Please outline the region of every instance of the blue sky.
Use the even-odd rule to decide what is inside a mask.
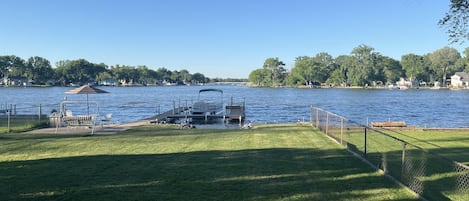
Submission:
[[[112,65],[145,65],[153,69],[164,67],[170,70],[179,70],[186,69],[193,73],[199,72],[209,77],[247,78],[251,71],[261,67],[267,57],[276,57],[285,62],[289,69],[293,67],[295,58],[299,56],[312,56],[324,51],[335,57],[342,55],[349,55],[352,49],[362,44],[369,45],[382,54],[399,60],[403,54],[413,53],[421,55],[431,52],[448,45],[462,52],[468,43],[450,45],[445,31],[436,24],[442,18],[449,7],[449,0],[254,0],[6,0],[0,0],[0,55],[16,55],[26,59],[32,56],[40,56],[50,60],[53,65],[60,60],[83,58],[91,62]]]

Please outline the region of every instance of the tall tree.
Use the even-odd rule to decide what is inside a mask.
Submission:
[[[53,78],[55,73],[51,66],[50,62],[47,59],[37,56],[33,57],[31,57],[27,60],[25,65],[29,70],[28,74],[28,78],[34,80],[34,82],[40,84],[44,84],[49,80]]]
[[[419,55],[413,54],[406,54],[401,57],[401,61],[400,62],[402,67],[405,71],[405,76],[409,78],[412,81],[416,79],[419,80],[419,79],[423,79],[426,72],[426,67],[424,61],[424,57]]]
[[[469,35],[467,27],[469,18],[469,0],[450,0],[449,10],[442,19],[439,20],[439,25],[447,29],[447,33],[449,37],[449,41],[452,43],[461,42],[461,43],[465,40],[469,39]]]
[[[163,81],[171,81],[171,76],[172,72],[164,67],[159,67],[161,68],[158,68],[156,72],[157,74],[157,79]]]
[[[192,76],[192,82],[196,84],[205,83],[207,83],[207,79],[203,74],[199,73],[194,73]]]
[[[271,82],[271,86],[277,86],[282,85],[285,77],[286,71],[284,62],[280,61],[279,58],[267,58],[264,63],[263,68],[264,69],[265,69]]]
[[[353,49],[351,54],[352,58],[354,58],[350,65],[348,69],[348,76],[350,80],[352,85],[363,86],[370,83],[370,81],[374,79],[374,75],[378,74],[379,70],[375,68],[376,66],[376,58],[375,60],[376,53],[374,53],[374,48],[366,45],[360,45]]]
[[[319,65],[315,65],[314,62],[313,58],[312,58],[308,56],[301,56],[296,58],[294,66],[291,71],[291,77],[290,81],[292,84],[299,85],[297,84],[307,85],[311,84],[313,82],[320,82],[318,78],[317,80],[314,75],[319,72],[319,69],[314,69]]]
[[[27,71],[25,67],[25,63],[23,59],[14,55],[10,55],[6,56],[0,56],[0,72],[3,78],[7,78],[10,76],[17,76],[26,78],[27,74]]]
[[[381,81],[387,84],[392,83],[396,81],[401,77],[402,77],[403,73],[402,67],[398,61],[390,57],[384,56],[379,56],[377,58],[378,60],[377,64],[382,70],[383,74],[382,76],[383,80],[378,80]]]
[[[321,52],[317,54],[312,58],[315,65],[317,65],[318,70],[319,71],[315,72],[317,79],[318,77],[318,82],[322,83],[325,82],[332,72],[336,69],[336,65],[333,57],[327,53],[323,52]]]
[[[469,72],[469,47],[467,48],[463,51],[463,58],[460,59],[461,63],[464,67],[464,71],[467,72]]]
[[[259,87],[264,86],[268,86],[266,85],[271,83],[270,82],[266,83],[267,74],[265,69],[261,68],[251,71],[251,72],[249,75],[249,82],[253,83],[257,86]],[[270,81],[269,79],[268,81]]]
[[[349,67],[353,65],[353,60],[355,59],[350,56],[346,55],[339,55],[335,60],[336,69],[331,73],[331,75],[326,82],[327,83],[345,86],[349,84],[347,74]]]
[[[449,74],[453,73],[456,71],[461,70],[456,68],[456,62],[461,58],[459,53],[456,49],[449,47],[446,47],[439,49],[430,54],[429,56],[431,63],[431,68],[436,74],[436,76],[440,76],[441,80],[440,86],[445,86],[446,78],[448,73]]]
[[[91,63],[84,59],[80,59],[76,60],[68,60],[60,61],[56,63],[56,72],[59,80],[63,85],[67,85],[72,83],[77,84],[81,84],[92,83],[96,81],[101,73],[106,71],[106,66],[103,64],[97,64]]]
[[[180,81],[184,82],[188,82],[191,81],[192,77],[192,76],[188,70],[184,69],[180,71],[179,72]]]

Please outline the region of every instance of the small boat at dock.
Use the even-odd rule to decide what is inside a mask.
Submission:
[[[168,122],[177,122],[178,120],[182,122],[188,122],[204,124],[208,123],[227,122],[237,122],[240,124],[244,121],[245,115],[245,102],[238,104],[233,103],[233,97],[230,104],[226,106],[223,101],[223,91],[219,89],[208,88],[199,90],[198,99],[192,105],[181,110],[174,108],[171,115],[165,115]]]
[[[192,106],[192,111],[190,112],[194,115],[219,115],[224,113],[223,102],[223,91],[220,89],[201,89],[203,90],[199,90],[198,99]],[[220,93],[220,100],[213,100],[213,96],[205,96],[206,93],[210,93],[211,92]]]

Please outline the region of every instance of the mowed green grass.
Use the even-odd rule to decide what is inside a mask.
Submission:
[[[469,165],[469,131],[467,130],[421,130],[415,129],[417,130],[401,130],[387,131],[386,133],[394,136],[430,151],[448,158],[452,160],[460,162],[466,165]]]
[[[426,198],[430,200],[469,200],[467,188],[467,171],[463,171],[463,166],[457,170],[453,161],[457,161],[467,165],[469,161],[469,136],[467,131],[455,130],[446,131],[438,130],[427,131],[421,130],[378,130],[367,129],[366,154],[364,147],[364,129],[349,129],[345,136],[348,148],[360,154],[364,157],[371,163],[387,171],[391,175],[417,190]],[[383,132],[412,144],[405,144],[405,153],[403,156],[404,142],[382,134]],[[404,170],[402,159],[405,158],[407,164]],[[409,176],[413,176],[415,180],[408,180]],[[429,151],[422,150],[412,145],[414,145]]]
[[[109,135],[34,135],[16,134],[0,135],[0,200],[329,200],[418,200],[412,193],[389,180],[353,156],[319,132],[308,126],[294,125],[258,125],[252,130],[221,130],[201,129],[181,130],[168,126],[163,127],[153,126],[135,128],[119,134]]]
[[[35,128],[38,128],[43,127],[47,124],[48,118],[47,120],[45,119],[40,121],[36,119],[18,118],[11,118],[10,120],[10,124],[8,124],[8,119],[3,117],[4,118],[0,118],[0,134],[2,134],[10,132],[19,132],[31,130]]]

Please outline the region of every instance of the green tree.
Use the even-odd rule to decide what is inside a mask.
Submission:
[[[48,81],[52,79],[54,76],[54,70],[51,66],[50,62],[47,59],[37,56],[33,57],[31,57],[26,61],[25,66],[27,66],[28,71],[28,78],[34,80],[34,82],[40,84],[44,84]]]
[[[384,56],[378,56],[377,59],[377,65],[382,69],[383,75],[384,80],[379,80],[387,84],[392,83],[398,80],[403,74],[402,65],[401,67],[400,62],[390,57]]]
[[[115,77],[113,76],[111,71],[109,70],[107,70],[104,72],[99,73],[97,77],[97,81],[103,81],[107,79],[111,79]]]
[[[438,24],[443,27],[447,29],[447,33],[449,37],[451,43],[461,42],[465,40],[465,39],[469,39],[469,35],[467,27],[469,18],[468,19],[469,7],[469,0],[450,0],[450,8],[443,18],[439,20]]]
[[[114,75],[116,79],[127,84],[139,83],[138,82],[139,78],[139,74],[138,70],[133,67],[124,65],[123,66],[117,65],[113,67],[112,66],[111,70]]]
[[[268,76],[263,79],[267,79],[271,82],[271,86],[276,86],[283,85],[286,74],[285,64],[277,58],[267,58],[264,63],[263,65],[263,69],[265,69]]]
[[[469,72],[469,47],[467,48],[463,51],[463,56],[460,60],[461,64],[463,65],[464,69],[465,72]]]
[[[376,53],[374,52],[374,48],[366,45],[360,45],[352,50],[351,55],[353,59],[348,68],[348,77],[352,85],[359,86],[364,86],[370,84],[370,80],[376,80],[376,75],[380,75],[380,70],[376,64]]]
[[[171,81],[176,83],[178,84],[182,84],[182,81],[180,73],[178,70],[173,70],[171,73],[171,79],[170,79]]]
[[[332,72],[326,81],[327,84],[337,85],[341,85],[342,86],[346,83],[343,69],[342,68],[338,68]]]
[[[21,58],[14,55],[10,55],[6,56],[0,56],[0,74],[1,72],[3,78],[7,78],[11,76],[16,76],[20,77],[27,78],[27,72],[28,72],[25,66],[25,61]]]
[[[136,81],[139,83],[137,84],[146,85],[152,85],[156,84],[157,80],[157,76],[156,71],[150,69],[146,66],[144,65],[142,66],[138,66],[137,65],[136,70],[138,73],[138,77]]]
[[[424,57],[419,55],[413,54],[406,54],[401,57],[401,62],[400,60],[401,65],[405,72],[405,76],[409,78],[412,81],[416,79],[419,80],[423,80],[427,71],[427,69],[425,65]]]
[[[20,58],[14,55],[9,55],[7,56],[0,56],[0,74],[1,78],[7,78],[11,75],[13,70],[16,68],[23,66],[24,66],[24,61]]]
[[[161,68],[158,68],[156,72],[157,74],[157,79],[163,81],[172,81],[171,78],[172,72],[169,70],[163,67],[159,67]]]
[[[259,87],[264,86],[266,86],[266,78],[267,76],[266,69],[260,68],[261,69],[256,69],[250,72],[248,80],[250,82],[254,84]]]
[[[199,73],[194,73],[192,76],[192,82],[195,84],[207,83],[208,82],[206,77],[203,74]]]
[[[318,65],[318,72],[316,72],[318,80],[318,81],[322,83],[326,81],[331,74],[337,67],[337,65],[336,65],[333,57],[327,53],[323,52],[320,52],[313,57],[313,63],[314,61],[315,65]]]
[[[449,47],[445,47],[435,51],[429,55],[429,58],[431,62],[431,69],[435,72],[436,76],[441,78],[440,83],[441,86],[445,86],[446,82],[447,74],[451,74],[462,69],[458,69],[461,67],[456,66],[456,63],[461,57],[459,53],[456,49]]]
[[[192,80],[192,76],[188,70],[184,69],[180,71],[179,72],[179,78],[181,82],[186,83]]]
[[[56,63],[56,72],[58,80],[64,85],[67,85],[72,83],[80,85],[90,83],[95,83],[99,76],[102,72],[106,72],[106,66],[103,64],[97,64],[91,63],[84,59],[80,59],[76,60],[66,60],[60,61]]]
[[[348,71],[350,67],[354,65],[355,60],[352,56],[346,55],[340,55],[335,59],[335,63],[337,66],[336,70],[332,73],[332,77],[328,79],[330,79],[329,83],[334,83],[343,85],[347,86],[350,82],[348,78]]]
[[[317,73],[319,70],[319,68],[314,69],[316,68],[314,67],[320,67],[318,66],[320,65],[315,65],[313,58],[306,56],[301,56],[296,58],[294,66],[291,71],[291,78],[290,82],[295,85],[309,85],[314,82],[320,83],[319,78],[318,80],[315,76],[315,72]]]

